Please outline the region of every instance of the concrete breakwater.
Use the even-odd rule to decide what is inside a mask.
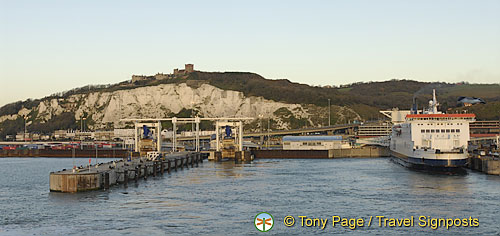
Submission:
[[[129,161],[124,160],[108,162],[103,164],[84,167],[75,169],[64,170],[50,173],[50,191],[71,193],[91,190],[106,189],[113,185],[122,183],[127,185],[130,180],[137,181],[141,178],[147,179],[150,176],[162,175],[166,172],[176,171],[181,168],[197,167],[203,160],[201,153],[191,152],[184,152],[166,155],[158,160],[152,161],[141,158],[133,158]]]
[[[77,149],[58,150],[44,149],[20,149],[18,150],[0,150],[0,157],[73,157],[84,157],[86,158],[91,157],[95,157],[96,153],[95,149],[83,149],[85,150]],[[98,157],[103,158],[126,158],[128,153],[127,149],[98,149],[97,152]]]
[[[252,155],[256,158],[289,159],[320,159],[343,158],[348,158],[350,157],[355,158],[382,157],[386,157],[390,155],[388,148],[375,146],[369,146],[371,147],[366,147],[346,149],[317,150],[253,150]]]
[[[489,156],[473,156],[469,158],[469,168],[473,170],[480,171],[487,174],[496,175],[500,175],[500,159],[498,158],[493,157]]]

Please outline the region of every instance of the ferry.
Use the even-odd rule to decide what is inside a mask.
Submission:
[[[438,103],[433,89],[433,100],[429,101],[429,109],[417,110],[414,102],[413,108],[406,114],[403,115],[404,119],[397,120],[393,124],[390,140],[390,147],[391,155],[396,158],[398,162],[410,168],[440,170],[452,170],[460,169],[467,164],[467,148],[470,137],[469,130],[469,123],[475,121],[475,114],[444,114],[438,111]]]

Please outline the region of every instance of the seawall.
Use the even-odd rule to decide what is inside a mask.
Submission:
[[[321,150],[253,150],[252,154],[254,158],[285,159],[320,159],[343,158],[362,158],[381,157],[385,157],[389,156],[389,152],[388,148],[384,147],[360,147],[362,148],[343,149]]]

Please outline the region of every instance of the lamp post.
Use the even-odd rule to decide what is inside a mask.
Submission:
[[[194,98],[194,94],[193,92],[193,97],[191,101],[191,118],[195,117],[194,116],[194,103],[195,105]],[[195,124],[194,120],[191,124],[192,128],[192,133],[194,133],[194,122]]]
[[[270,137],[270,117],[268,117],[268,129],[267,130],[268,132],[267,137],[268,135],[267,140],[267,149],[269,149],[269,143],[270,139],[269,141]]]
[[[73,168],[73,172],[74,174],[76,170],[75,159],[75,149],[74,138],[72,138],[72,156]]]
[[[96,168],[97,170],[98,165],[97,167],[98,161],[98,144],[95,144],[95,153],[96,151],[95,155],[96,154],[95,158]]]
[[[264,141],[263,136],[263,126],[262,121],[263,115],[261,114],[258,115],[260,122],[260,129],[261,137],[260,135],[261,139],[261,143],[260,143],[262,146]]]
[[[84,123],[83,128],[83,133],[85,130],[85,123],[86,119],[84,116],[83,121],[83,125]]]
[[[26,122],[27,118],[28,117],[24,116],[24,129],[23,138],[24,142],[28,141],[26,139],[27,126]]]
[[[328,99],[328,105],[329,111],[328,126],[331,126],[331,110],[330,99]]]

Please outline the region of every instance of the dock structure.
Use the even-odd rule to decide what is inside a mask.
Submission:
[[[200,134],[199,126],[201,121],[210,121],[215,123],[216,146],[214,151],[210,151],[209,160],[219,161],[223,159],[233,159],[236,161],[243,161],[247,162],[252,160],[250,152],[243,150],[243,121],[253,120],[255,118],[247,117],[227,117],[205,118],[198,117],[184,118],[170,117],[172,118],[143,118],[121,119],[121,121],[128,122],[134,122],[134,127],[135,152],[139,152],[141,156],[148,155],[154,152],[161,153],[161,137],[160,133],[162,129],[161,122],[166,121],[172,123],[172,153],[178,152],[177,137],[177,124],[187,124],[191,123],[196,124],[195,138],[195,151],[200,152]],[[156,139],[150,137],[148,128],[155,128]],[[137,129],[142,127],[144,130],[144,134],[140,134]],[[236,128],[234,136],[230,128]],[[225,136],[221,134],[221,129],[225,129]]]
[[[469,158],[469,163],[468,167],[473,170],[479,171],[490,175],[500,175],[500,160],[498,157],[486,156],[472,156],[470,157]]]
[[[322,159],[345,158],[363,158],[386,157],[391,156],[387,147],[373,146],[364,146],[366,147],[343,149],[313,150],[254,150],[250,153],[257,159]]]
[[[156,160],[148,160],[145,158],[134,158],[129,161],[125,160],[114,161],[97,165],[90,166],[74,169],[64,170],[50,173],[50,192],[56,192],[73,193],[78,192],[105,189],[109,189],[111,185],[122,184],[128,184],[129,181],[137,181],[141,178],[147,179],[149,175],[154,177],[165,173],[169,173],[174,170],[176,171],[180,168],[198,167],[199,163],[203,163],[203,157],[201,153],[197,152],[180,152],[169,154]]]

